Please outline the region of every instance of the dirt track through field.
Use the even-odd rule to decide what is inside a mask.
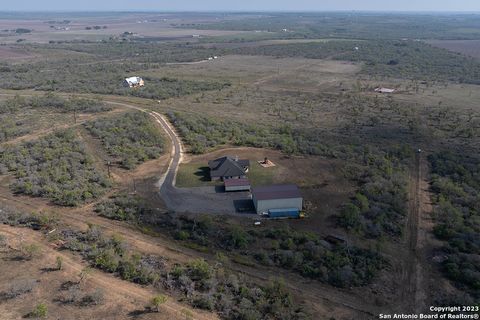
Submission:
[[[400,294],[400,302],[399,310],[401,307],[402,312],[413,313],[418,313],[425,312],[421,299],[426,296],[421,285],[422,281],[422,271],[421,262],[425,257],[421,257],[423,244],[419,242],[419,233],[426,230],[421,230],[420,219],[425,212],[423,202],[429,195],[422,194],[428,190],[423,189],[421,185],[428,185],[427,178],[427,170],[428,166],[425,163],[425,158],[423,153],[415,153],[415,158],[413,168],[411,169],[409,181],[409,200],[408,213],[404,241],[406,253],[402,258],[401,265],[401,287],[399,288]]]
[[[74,214],[62,214],[63,220],[68,223],[83,228],[87,222],[99,225],[112,233],[119,233],[127,241],[144,253],[164,254],[175,259],[184,261],[196,257],[202,257],[212,260],[210,255],[173,246],[171,241],[158,237],[154,237],[138,233],[131,228],[127,228],[124,224],[88,214],[83,208]],[[346,308],[356,314],[356,319],[370,319],[376,316],[381,310],[365,297],[356,295],[346,290],[339,289],[319,282],[307,281],[302,277],[289,273],[286,282],[287,286],[301,296],[308,297],[309,301],[319,306],[327,306],[331,308]],[[183,149],[180,139],[166,119],[160,114],[138,107],[129,104],[111,101],[104,101],[107,103],[145,112],[152,116],[164,129],[172,141],[171,159],[167,170],[158,183],[159,188],[165,187],[174,188],[175,176],[182,158]],[[268,281],[279,270],[260,267],[249,267],[233,264],[229,267],[235,271],[245,274],[253,279],[257,279],[263,282]],[[20,200],[7,196],[3,199],[13,202]]]

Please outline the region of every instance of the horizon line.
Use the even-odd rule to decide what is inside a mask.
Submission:
[[[318,10],[241,10],[167,10],[138,10],[122,9],[114,10],[116,9],[108,10],[101,9],[95,10],[78,10],[74,9],[70,10],[57,10],[53,9],[39,10],[26,10],[12,9],[10,10],[0,10],[0,13],[303,13],[307,14],[312,13],[459,13],[480,14],[480,10],[394,10],[360,10],[352,9]]]

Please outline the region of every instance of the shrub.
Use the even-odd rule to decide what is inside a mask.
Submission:
[[[16,178],[11,187],[14,192],[39,197],[49,198],[56,204],[66,206],[74,206],[91,201],[101,195],[110,185],[109,180],[102,174],[97,171],[92,160],[87,154],[83,145],[77,138],[73,130],[67,130],[53,133],[35,141],[27,142],[15,147],[8,147],[0,151],[0,162],[7,166],[10,171],[14,172]]]
[[[138,165],[148,160],[158,158],[163,151],[164,140],[159,128],[157,128],[148,114],[141,112],[128,113],[114,118],[106,118],[86,123],[85,126],[87,130],[100,140],[111,156],[119,159],[121,166],[127,169],[133,169]]]
[[[153,296],[151,303],[151,305],[155,308],[156,312],[160,312],[160,306],[167,302],[168,299],[167,296],[163,295],[158,295],[154,297]]]
[[[40,303],[35,306],[34,310],[30,313],[30,317],[42,318],[46,318],[48,314],[48,308],[46,304],[44,303]]]
[[[57,256],[56,259],[56,269],[58,270],[62,270],[63,266],[63,258],[59,256]]]
[[[92,293],[90,293],[85,295],[81,298],[80,305],[85,306],[99,305],[103,304],[105,299],[104,296],[104,291],[101,289],[97,289]]]

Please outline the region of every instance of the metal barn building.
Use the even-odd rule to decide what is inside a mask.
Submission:
[[[273,185],[271,186],[265,186],[252,188],[252,198],[257,214],[261,214],[270,210],[279,209],[290,209],[294,208],[301,212],[303,205],[303,198],[297,186],[295,185]]]

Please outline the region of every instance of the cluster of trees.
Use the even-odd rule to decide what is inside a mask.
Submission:
[[[206,215],[194,218],[159,213],[148,207],[144,201],[136,196],[120,195],[96,205],[96,210],[98,214],[112,219],[132,221],[136,223],[154,225],[165,230],[173,237],[196,249],[218,250],[243,256],[251,263],[256,262],[269,266],[275,266],[285,269],[294,271],[304,276],[340,287],[361,286],[370,283],[377,273],[388,265],[384,258],[374,251],[343,245],[335,245],[327,243],[318,235],[311,233],[298,232],[290,229],[248,229],[227,225]]]
[[[27,134],[31,131],[29,128],[24,126],[24,122],[20,120],[17,120],[9,114],[0,114],[0,143],[7,141],[16,137],[22,136]]]
[[[400,39],[404,38],[417,39],[480,39],[480,24],[474,16],[463,15],[460,20],[457,15],[432,15],[380,14],[376,15],[357,13],[353,15],[349,13],[312,13],[308,14],[286,13],[276,13],[261,17],[253,16],[242,19],[225,19],[215,22],[180,24],[175,26],[179,28],[196,29],[206,29],[258,31],[258,30],[271,32],[270,37],[279,37],[288,39],[297,38],[302,39],[307,38],[336,39],[340,38],[357,39]],[[242,36],[234,35],[230,38],[237,39]],[[210,42],[216,42],[216,38],[211,37]]]
[[[27,64],[4,66],[0,83],[1,88],[18,90],[31,89],[47,91],[57,91],[77,93],[90,93],[124,95],[129,95],[154,99],[165,99],[171,97],[176,97],[209,90],[219,90],[231,84],[224,82],[198,81],[166,78],[145,77],[146,86],[133,90],[122,85],[126,76],[141,70],[149,69],[153,66],[148,63],[141,63],[133,61],[119,62],[109,62],[99,63],[78,61],[79,64],[84,63],[80,69],[70,60],[60,60],[55,63],[41,62]]]
[[[75,206],[95,199],[102,195],[110,185],[109,180],[95,168],[93,161],[87,154],[83,145],[78,139],[72,129],[64,131],[59,131],[34,141],[24,143],[18,146],[8,146],[0,148],[0,171],[5,173],[9,171],[14,173],[16,179],[11,186],[13,192],[39,197],[50,198],[54,204],[69,206]]]
[[[334,152],[329,145],[327,145],[320,130],[313,128],[294,128],[288,125],[274,126],[252,124],[216,119],[207,116],[177,112],[169,112],[167,115],[171,121],[180,132],[184,141],[188,144],[192,153],[196,154],[200,154],[218,146],[227,144],[265,148],[270,148],[283,151],[288,154],[300,153],[305,154],[320,155],[333,154]]]
[[[91,29],[95,30],[106,29],[109,27],[105,26],[100,26],[96,25],[92,27],[90,26],[85,27],[85,30],[93,30]]]
[[[178,28],[216,30],[261,31],[270,31],[270,36],[279,34],[285,38],[338,38],[371,39],[400,39],[404,38],[419,39],[480,39],[480,23],[475,15],[460,15],[456,14],[446,15],[438,15],[390,14],[348,13],[323,13],[271,13],[267,16],[254,14],[231,19],[219,14],[215,20],[204,22],[196,22],[172,23],[171,25]],[[51,24],[67,24],[71,21],[52,21],[45,22]],[[211,37],[213,42],[219,37]],[[3,17],[11,18],[8,14]]]
[[[125,114],[112,118],[105,118],[85,123],[86,129],[93,135],[99,138],[110,155],[119,159],[121,166],[127,169],[132,169],[143,162],[159,157],[163,151],[164,141],[163,137],[149,115],[139,111]]]
[[[406,161],[411,160],[412,150],[402,147],[398,151],[385,154],[365,151],[362,165],[354,165],[346,171],[354,172],[349,177],[358,183],[359,188],[352,200],[345,205],[338,216],[338,224],[348,230],[355,231],[361,235],[369,238],[392,237],[399,237],[402,233],[407,207],[407,187]]]
[[[378,254],[372,251],[349,246],[345,244],[336,245],[327,243],[318,234],[301,232],[286,228],[268,228],[259,230],[241,228],[237,226],[223,226],[217,221],[212,220],[209,216],[204,216],[199,219],[190,219],[184,216],[178,221],[170,222],[176,225],[175,236],[178,240],[191,241],[205,247],[222,249],[228,252],[233,252],[255,260],[260,263],[269,266],[275,266],[296,272],[303,276],[325,282],[338,287],[362,286],[368,284],[387,264],[386,260]]]
[[[432,169],[432,181],[431,190],[435,193],[434,202],[434,215],[436,222],[434,233],[436,237],[446,242],[444,249],[447,257],[443,264],[445,274],[459,286],[466,289],[476,298],[480,298],[480,266],[478,262],[480,257],[480,158],[476,155],[459,154],[446,151],[433,154],[429,156]]]
[[[100,100],[74,97],[67,99],[57,95],[51,92],[47,92],[45,95],[28,98],[29,99],[15,98],[18,101],[24,101],[17,106],[23,108],[30,106],[33,108],[52,108],[59,112],[72,112],[74,111],[80,113],[97,113],[110,111],[112,108],[108,106]]]
[[[0,102],[0,114],[10,113],[9,114],[27,110],[28,109],[52,109],[59,112],[71,112],[75,111],[81,113],[96,113],[110,111],[112,108],[106,105],[100,100],[72,97],[68,99],[57,95],[51,92],[49,92],[42,96],[36,96],[25,98],[18,95],[12,98]]]
[[[257,285],[249,281],[242,276],[229,272],[218,264],[214,267],[202,259],[193,260],[184,264],[177,264],[171,268],[167,267],[162,257],[149,255],[141,255],[131,250],[118,236],[106,237],[98,227],[91,226],[86,232],[79,232],[71,230],[64,230],[63,235],[66,249],[79,252],[94,266],[108,272],[114,273],[125,280],[143,284],[163,285],[168,290],[181,296],[194,307],[218,312],[222,319],[266,319],[270,318],[293,319],[307,319],[308,315],[303,311],[301,305],[294,303],[293,298],[281,282],[274,281],[265,286]]]
[[[197,81],[187,80],[182,80],[164,77],[160,78],[144,77],[146,85],[136,90],[124,89],[116,91],[116,94],[130,94],[137,97],[155,99],[164,99],[192,94],[204,91],[215,90],[220,90],[231,85],[227,82],[222,83],[218,82]]]
[[[16,137],[22,136],[31,132],[33,127],[31,123],[33,119],[31,115],[31,111],[39,111],[43,109],[50,110],[61,113],[68,112],[91,113],[108,111],[110,108],[101,102],[97,100],[78,98],[73,98],[67,99],[57,96],[52,93],[49,93],[43,96],[38,96],[29,98],[25,98],[18,96],[5,100],[0,101],[0,142],[8,141]]]
[[[273,280],[264,285],[256,284],[246,276],[231,272],[223,267],[221,261],[213,265],[202,259],[198,259],[182,264],[176,264],[172,267],[168,267],[163,257],[154,255],[142,255],[134,251],[118,236],[108,236],[98,227],[92,225],[84,232],[68,229],[59,230],[59,236],[64,242],[63,248],[80,253],[94,267],[113,273],[125,280],[143,284],[148,284],[162,287],[190,304],[194,307],[217,312],[222,319],[230,320],[239,319],[280,319],[293,320],[310,319],[309,314],[303,310],[303,305],[296,302],[282,281]],[[3,207],[0,213],[0,223],[6,223],[35,228],[38,224],[42,226],[48,224],[50,219],[43,216],[30,214]],[[61,298],[66,303],[77,303],[83,305],[93,303],[97,304],[102,302],[103,292],[96,292],[82,296],[69,290],[68,294]],[[15,287],[13,291],[16,295],[31,291],[32,286],[28,283],[19,288]],[[155,297],[152,302],[157,309],[161,303],[165,301],[164,297]],[[85,277],[88,271],[82,271],[81,280]]]
[[[415,41],[387,40],[351,41],[334,40],[321,43],[316,42],[274,45],[254,46],[248,46],[236,49],[235,52],[239,54],[262,55],[281,57],[302,57],[316,59],[325,59],[331,57],[338,60],[365,62],[363,66],[363,73],[387,77],[424,80],[450,81],[479,84],[480,62],[475,59],[466,57],[440,48],[434,47],[423,42]]]
[[[108,200],[98,203],[95,207],[95,212],[104,217],[115,220],[126,221],[136,221],[139,216],[143,216],[148,214],[149,210],[145,205],[143,201],[137,196],[126,194],[120,194],[113,196]]]
[[[138,42],[122,42],[114,40],[102,42],[84,43],[49,44],[46,48],[50,49],[69,50],[77,52],[81,52],[96,56],[97,58],[118,59],[128,59],[135,62],[146,63],[160,63],[183,62],[199,61],[215,55],[222,55],[226,51],[221,49],[211,48],[207,48],[198,45],[186,43],[167,43],[149,42],[141,41],[140,37]]]

